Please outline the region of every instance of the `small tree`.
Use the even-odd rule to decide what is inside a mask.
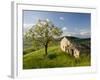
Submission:
[[[61,35],[62,34],[62,30],[54,25],[51,21],[47,20],[37,20],[39,21],[35,24],[37,25],[35,25],[30,29],[29,30],[27,33],[28,34],[24,34],[36,41],[43,46],[44,46],[45,50],[45,55],[49,54],[47,53],[48,47],[49,42],[53,40],[55,38]]]

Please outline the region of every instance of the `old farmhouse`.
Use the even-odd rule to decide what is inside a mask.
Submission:
[[[75,57],[75,58],[79,58],[80,54],[80,50],[79,50],[78,46],[65,37],[64,36],[61,40],[60,44],[61,50]]]

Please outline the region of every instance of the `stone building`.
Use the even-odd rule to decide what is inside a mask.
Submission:
[[[61,50],[75,57],[75,58],[79,58],[80,54],[80,50],[79,50],[78,46],[77,46],[70,40],[65,37],[64,36],[60,43]]]

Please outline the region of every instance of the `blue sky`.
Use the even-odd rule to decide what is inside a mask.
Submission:
[[[63,36],[74,36],[82,38],[87,38],[91,36],[91,14],[89,13],[79,13],[63,12],[59,12],[43,11],[34,11],[24,10],[23,13],[23,21],[24,29],[28,28],[35,24],[38,20],[39,19],[43,20],[50,19],[48,20],[52,21],[52,23],[58,27],[60,27],[63,31],[62,37]]]

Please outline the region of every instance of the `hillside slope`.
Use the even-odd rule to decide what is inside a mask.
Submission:
[[[84,54],[81,55],[79,60],[77,60],[73,57],[64,52],[61,51],[59,45],[57,46],[53,46],[48,48],[48,53],[47,57],[44,57],[44,48],[33,52],[29,53],[25,55],[24,54],[23,61],[23,69],[29,69],[44,68],[49,68],[64,67],[68,67],[83,66],[90,66],[90,55]]]

